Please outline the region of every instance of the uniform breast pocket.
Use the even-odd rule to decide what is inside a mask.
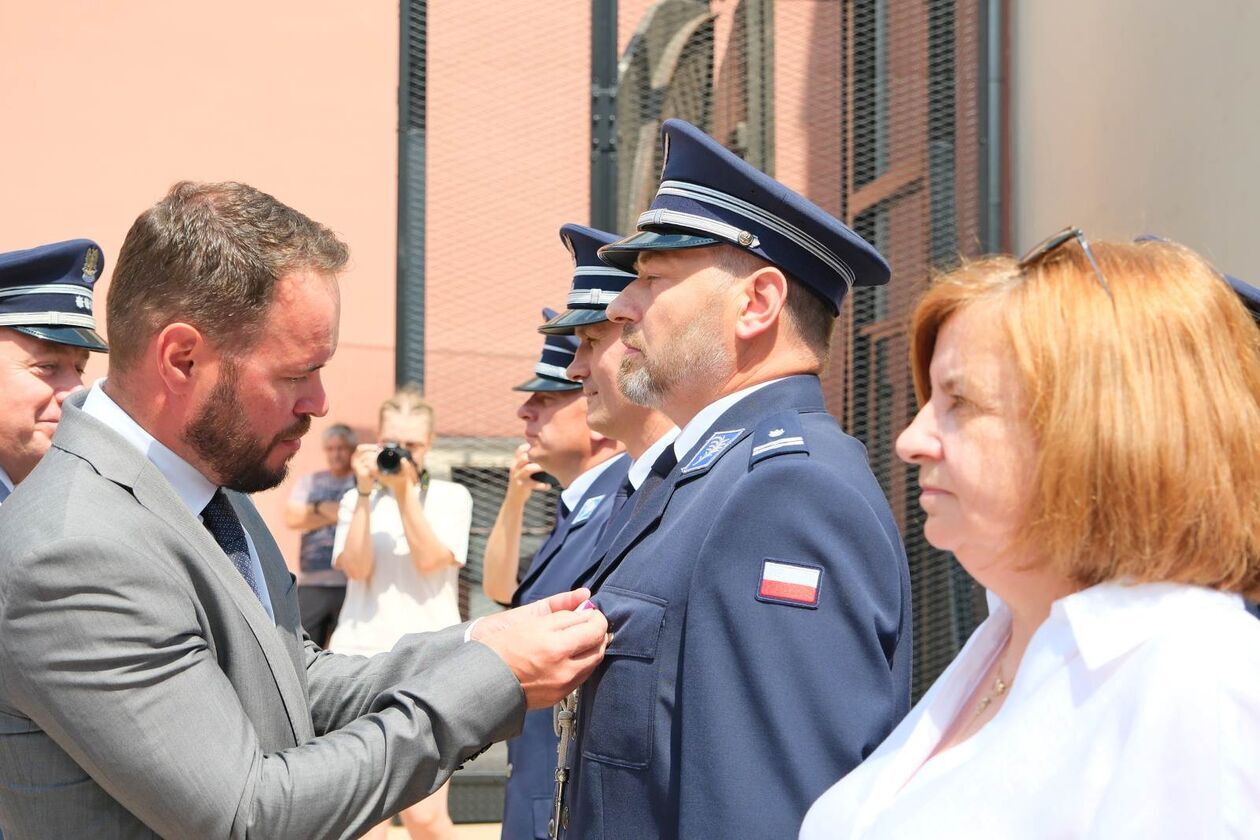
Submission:
[[[665,619],[667,601],[652,596],[607,586],[600,589],[596,597],[599,607],[608,618],[614,637],[598,670],[593,692],[584,691],[592,703],[586,721],[588,730],[583,739],[583,755],[589,759],[632,769],[640,769],[648,766],[652,753],[659,674],[658,646]]]

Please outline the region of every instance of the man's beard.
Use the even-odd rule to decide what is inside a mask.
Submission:
[[[239,371],[234,361],[225,360],[218,380],[202,407],[182,431],[184,439],[211,470],[222,486],[244,493],[253,493],[272,488],[280,484],[288,474],[288,461],[275,468],[266,466],[266,457],[281,440],[300,437],[309,430],[311,419],[306,415],[267,442],[252,436],[246,413],[239,397]]]
[[[716,312],[689,320],[682,331],[649,355],[637,337],[639,331],[632,323],[623,326],[623,340],[630,339],[629,345],[640,351],[637,358],[629,356],[623,358],[618,373],[618,386],[628,400],[642,406],[661,409],[668,398],[693,383],[721,383],[731,374],[732,360],[722,340],[721,322]]]

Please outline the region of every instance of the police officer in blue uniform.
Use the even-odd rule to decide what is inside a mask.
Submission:
[[[539,470],[548,468],[563,488],[555,525],[510,598],[515,607],[567,590],[567,585],[577,574],[576,567],[585,561],[599,537],[630,464],[619,443],[589,431],[581,383],[567,378],[565,370],[573,360],[578,341],[570,336],[547,336],[533,378],[513,389],[531,394],[518,413],[526,422],[529,450],[519,453],[512,480],[534,483]],[[505,792],[502,838],[528,840],[546,835],[553,795],[557,738],[550,709],[527,712],[521,734],[508,741],[509,775]],[[487,575],[491,575],[510,558],[519,557],[520,516],[530,489],[529,485],[521,498],[506,498],[487,547]],[[606,272],[591,246],[589,256],[595,267]],[[558,313],[546,308],[543,319],[554,319]],[[490,597],[504,594],[487,584]],[[496,577],[503,578],[511,570],[504,567]],[[583,272],[580,262],[574,274]]]
[[[616,498],[599,544],[584,562],[579,581],[586,575],[630,512],[625,504],[644,483],[657,459],[676,437],[679,430],[669,419],[655,409],[638,405],[628,400],[617,386],[616,377],[624,356],[624,346],[620,341],[620,326],[609,321],[606,316],[607,305],[635,278],[634,274],[604,265],[597,256],[598,248],[619,240],[615,235],[576,225],[564,225],[560,234],[579,265],[569,296],[569,309],[540,327],[539,331],[549,335],[574,335],[578,340],[576,355],[566,371],[570,378],[582,383],[587,402],[587,423],[591,429],[621,442],[633,460]],[[571,587],[584,586],[570,579]]]
[[[90,240],[80,239],[0,254],[0,504],[27,475],[47,450],[60,417],[61,404],[68,395],[83,385],[82,376],[90,351],[107,352],[107,345],[97,332],[93,312],[93,287],[105,265],[100,247]]]
[[[627,349],[618,384],[633,401],[657,407],[682,428],[677,440],[653,469],[654,487],[643,486],[629,519],[598,564],[592,583],[613,635],[604,661],[580,692],[570,785],[559,817],[560,833],[581,838],[791,838],[813,799],[871,752],[909,709],[911,609],[908,568],[897,528],[860,443],[845,434],[825,409],[818,373],[826,357],[834,319],[849,286],[887,283],[889,267],[874,249],[837,220],[741,160],[691,125],[671,119],[663,126],[665,160],[661,185],[636,234],[600,250],[606,263],[639,275],[608,307]]]

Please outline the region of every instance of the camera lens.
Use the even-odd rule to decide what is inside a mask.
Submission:
[[[387,445],[378,453],[377,460],[377,464],[378,468],[381,473],[390,474],[397,473],[400,469],[402,460],[406,456],[406,452],[401,447],[394,445]]]

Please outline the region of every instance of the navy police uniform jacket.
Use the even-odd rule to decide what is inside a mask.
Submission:
[[[613,635],[604,660],[582,689],[565,835],[574,838],[794,838],[812,801],[873,751],[908,711],[911,670],[911,605],[907,562],[896,524],[859,442],[845,434],[825,410],[819,379],[802,374],[767,385],[729,408],[656,488],[646,493],[598,565],[595,602],[608,618]]]
[[[513,607],[529,603],[569,589],[578,572],[587,564],[608,520],[617,490],[628,474],[631,458],[621,454],[597,477],[571,512],[557,523],[551,534],[538,551],[513,597]],[[547,829],[552,810],[558,738],[555,734],[551,709],[527,712],[521,734],[507,742],[510,774],[506,787],[502,834],[503,840],[531,840],[548,837]]]

